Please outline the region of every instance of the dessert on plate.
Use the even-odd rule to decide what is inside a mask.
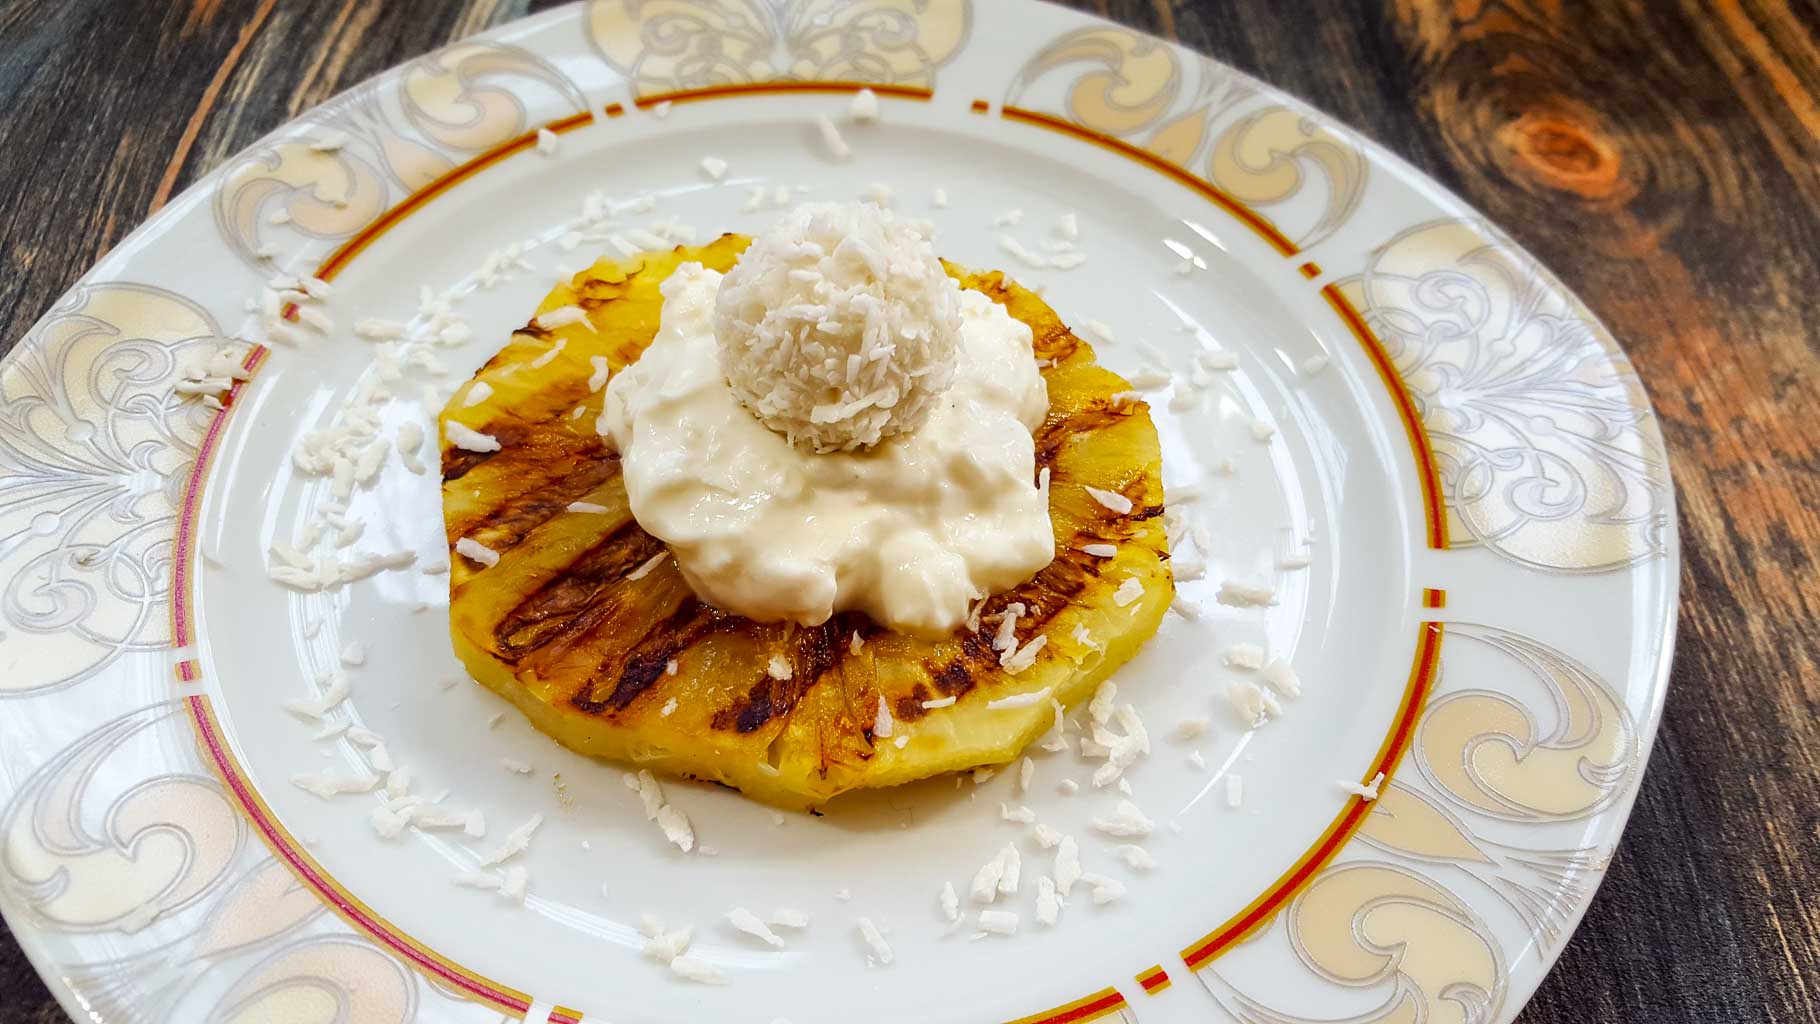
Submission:
[[[806,809],[842,793],[1011,761],[1153,635],[1174,594],[1163,527],[1159,442],[1146,405],[1035,295],[996,272],[972,272],[937,259],[926,228],[868,205],[801,207],[756,240],[728,234],[706,245],[600,262],[554,288],[530,322],[453,397],[441,414],[444,519],[452,554],[451,628],[455,651],[476,679],[518,706],[537,727],[571,748],[636,766],[723,783],[770,804]]]

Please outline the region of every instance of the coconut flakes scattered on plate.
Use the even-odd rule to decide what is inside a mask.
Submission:
[[[782,938],[775,934],[762,919],[743,907],[735,907],[725,915],[729,923],[737,930],[760,940],[773,948],[782,949],[785,944]]]
[[[856,920],[857,929],[870,952],[870,959],[880,965],[890,965],[894,958],[893,951],[878,928],[870,918],[861,917]]]
[[[854,121],[863,123],[876,122],[879,118],[879,105],[876,93],[871,88],[863,88],[854,94],[849,105],[848,116]]]
[[[1338,781],[1337,785],[1349,794],[1356,795],[1368,803],[1377,800],[1380,795],[1380,788],[1385,779],[1384,772],[1378,772],[1369,782],[1362,784],[1345,780]]]
[[[1275,604],[1276,592],[1274,588],[1267,585],[1231,579],[1221,580],[1215,599],[1221,604],[1233,607],[1259,607]]]
[[[817,114],[815,121],[823,145],[835,161],[846,161],[851,155],[851,149],[832,119],[824,114]]]
[[[1094,829],[1106,835],[1117,837],[1140,837],[1150,835],[1154,828],[1154,822],[1150,819],[1130,800],[1122,800],[1117,804],[1114,815],[1092,819],[1091,824]]]

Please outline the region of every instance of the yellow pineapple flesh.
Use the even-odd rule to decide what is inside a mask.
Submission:
[[[658,284],[680,263],[695,261],[725,272],[747,243],[729,234],[703,246],[597,263],[547,295],[537,313],[580,305],[590,321],[548,330],[529,323],[450,402],[440,418],[498,438],[500,451],[480,453],[442,445],[443,505],[451,558],[451,627],[455,651],[477,681],[514,703],[538,728],[577,751],[672,774],[719,782],[774,805],[810,809],[848,790],[895,785],[947,772],[1007,763],[1054,724],[1049,699],[991,703],[1047,689],[1065,706],[1084,699],[1154,633],[1174,594],[1164,533],[1159,443],[1145,403],[1128,401],[1128,383],[1103,367],[1042,300],[998,274],[948,269],[964,287],[981,291],[1031,328],[1051,404],[1035,439],[1039,467],[1047,467],[1056,559],[1028,581],[984,602],[981,628],[930,641],[886,631],[861,614],[839,614],[821,627],[757,623],[699,602],[669,557],[635,580],[636,570],[666,549],[633,520],[614,455],[595,429],[603,393],[589,388],[600,356],[615,373],[637,359],[657,331],[662,305]],[[1014,629],[1020,646],[1045,638],[1033,665],[1013,675],[992,646],[995,617],[1013,602],[1026,606]],[[1115,514],[1089,495],[1087,485],[1128,497],[1132,511]],[[491,567],[454,552],[469,537],[500,556]],[[881,697],[890,711],[891,737],[874,735]],[[1080,550],[1090,544],[1115,544],[1115,557],[1097,558]],[[786,680],[768,671],[775,654],[792,668]],[[492,390],[469,404],[478,381]]]

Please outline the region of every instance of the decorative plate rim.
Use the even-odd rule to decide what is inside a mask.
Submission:
[[[1351,147],[1354,157],[1370,168],[1382,168],[1432,206],[1437,218],[1398,229],[1404,234],[1424,229],[1459,226],[1468,233],[1481,232],[1479,240],[1499,251],[1499,257],[1531,274],[1544,299],[1563,303],[1566,316],[1577,321],[1590,333],[1587,343],[1601,347],[1617,373],[1628,373],[1628,361],[1603,323],[1588,310],[1523,247],[1500,233],[1446,186],[1430,178],[1379,143],[1341,126],[1341,122],[1247,75],[1178,44],[1140,33],[1095,15],[1058,8],[1046,8],[1057,13],[1050,19],[1077,26],[1056,39],[1098,32],[1115,46],[1118,40],[1131,40],[1153,48],[1161,45],[1172,57],[1172,65],[1179,69],[1192,68],[1218,78],[1272,105],[1264,109],[1289,111],[1300,123],[1292,130],[1324,144],[1330,142],[1342,149]],[[1632,765],[1627,782],[1584,816],[1597,824],[1588,830],[1614,849],[1637,799],[1637,782],[1652,752],[1663,709],[1678,627],[1680,544],[1672,468],[1666,456],[1666,445],[1651,403],[1639,380],[1634,391],[1624,391],[1640,451],[1658,456],[1648,467],[1647,477],[1658,503],[1649,508],[1653,520],[1666,520],[1659,539],[1659,547],[1616,568],[1557,567],[1561,573],[1608,571],[1615,572],[1646,571],[1652,573],[1660,604],[1653,628],[1658,642],[1653,666],[1634,665],[1624,688],[1648,698],[1642,706],[1618,709],[1629,714]],[[298,128],[324,122],[368,96],[397,87],[410,69],[463,47],[500,45],[573,22],[587,32],[587,24],[598,10],[617,6],[617,0],[596,0],[592,5],[572,4],[508,23],[430,54],[387,69],[276,128],[204,176],[126,236],[116,247],[80,278],[26,334],[0,365],[0,374],[11,375],[27,357],[48,344],[42,334],[55,325],[61,311],[76,301],[84,301],[93,287],[125,282],[108,276],[127,263],[134,251],[184,218],[194,216],[253,155],[294,136]],[[1603,876],[1602,864],[1583,869],[1590,878],[1560,909],[1557,925],[1561,940],[1541,947],[1538,968],[1514,979],[1508,963],[1499,984],[1508,985],[1495,1012],[1500,1020],[1514,1017],[1558,958],[1566,942],[1583,917]],[[89,1011],[80,992],[55,962],[49,946],[4,888],[0,886],[0,905],[19,945],[65,1010],[75,1015]],[[641,98],[638,79],[621,68],[605,72],[609,81],[617,77],[617,85],[604,86],[598,81],[588,90],[570,83],[587,102],[582,111],[591,118],[600,104],[595,102],[604,88],[627,87],[631,104],[641,110],[659,101],[660,97]],[[1016,72],[1005,94],[1007,101],[1015,89],[1056,69],[1040,65],[1041,51]],[[1179,169],[1175,173],[1230,197],[1230,192],[1187,166],[1159,154],[1152,159]],[[963,37],[978,28],[971,0],[951,0],[941,11],[959,11],[964,27]],[[1257,212],[1257,206],[1272,207],[1282,201],[1290,208],[1303,201],[1295,194],[1284,199],[1238,204],[1241,209],[1277,229],[1274,220]],[[1161,965],[1141,973],[1137,978],[1145,992],[1159,991],[1170,982]],[[1318,269],[1309,278],[1321,277],[1342,303],[1353,301],[1341,294],[1342,286],[1355,288],[1352,277],[1343,278]],[[1063,108],[1074,119],[1044,111],[1041,116],[1079,125],[1092,134],[1078,108]],[[418,192],[408,189],[381,209],[377,220],[383,220]],[[1435,495],[1443,519],[1461,512],[1453,498]],[[1365,254],[1368,262],[1386,253],[1395,243],[1394,237]],[[1235,147],[1243,141],[1244,132],[1227,123],[1218,129],[1240,137]],[[31,766],[17,774],[24,783],[43,766]],[[1157,149],[1156,135],[1143,144],[1147,156]],[[861,0],[861,5],[891,6],[892,0]],[[1419,427],[1426,445],[1431,422],[1424,420]],[[597,44],[591,54],[612,65]],[[1209,128],[1223,115],[1216,112],[1207,114]],[[1172,91],[1163,112],[1171,112],[1176,100]],[[462,153],[464,147],[444,145],[443,152]],[[5,472],[6,452],[0,448],[0,473]],[[1204,141],[1198,138],[1188,155],[1191,159]],[[1216,999],[1221,997],[1214,984],[1203,978]],[[0,688],[0,704],[17,695],[10,695]],[[1105,139],[1123,139],[1117,134],[1097,132]],[[0,859],[0,882],[6,881],[4,861]],[[1310,249],[1329,241],[1331,233],[1317,240]],[[1562,651],[1553,652],[1571,663],[1573,657]],[[0,797],[10,803],[14,794],[0,792]],[[206,469],[198,462],[194,471],[199,475]],[[972,41],[964,38],[956,53]],[[1103,1012],[1123,1006],[1123,999]],[[1261,112],[1255,109],[1244,115],[1249,118]],[[1408,760],[1413,753],[1403,753],[1399,760]],[[710,7],[718,0],[700,0]],[[1349,861],[1343,868],[1365,863]],[[1198,967],[1190,965],[1190,973],[1199,973]],[[1278,135],[1278,143],[1292,136]],[[935,67],[924,68],[933,77]],[[1152,971],[1163,976],[1156,982]],[[1632,595],[1632,605],[1642,598]],[[1105,997],[1103,991],[1089,998]]]

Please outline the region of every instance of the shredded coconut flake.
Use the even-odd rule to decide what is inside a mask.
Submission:
[[[536,814],[508,834],[500,847],[483,857],[480,864],[484,867],[491,867],[505,862],[519,855],[529,848],[530,841],[543,822],[543,815]]]
[[[656,821],[667,839],[685,853],[690,851],[695,845],[695,836],[687,815],[673,805],[666,804],[658,810]]]
[[[1216,597],[1220,604],[1235,607],[1250,607],[1267,606],[1275,603],[1276,595],[1275,589],[1271,586],[1230,579],[1221,581]]]
[[[547,156],[555,155],[559,146],[559,136],[549,128],[540,128],[536,134],[536,150],[541,154]]]
[[[1072,836],[1064,836],[1058,846],[1055,858],[1054,880],[1061,897],[1065,900],[1071,894],[1073,886],[1081,879],[1083,873],[1079,857],[1078,845]]]
[[[1108,835],[1118,837],[1138,837],[1150,835],[1154,828],[1154,824],[1135,804],[1128,800],[1121,800],[1116,807],[1114,815],[1093,819],[1091,824],[1094,829]]]
[[[496,452],[502,449],[501,443],[492,435],[479,432],[454,420],[447,420],[444,425],[444,434],[449,443],[460,449],[480,453]]]
[[[702,158],[700,164],[701,170],[710,180],[718,181],[724,178],[730,166],[726,160],[712,156]]]
[[[1127,607],[1143,596],[1145,591],[1142,583],[1136,577],[1128,577],[1114,593],[1113,598],[1115,604],[1120,607]]]
[[[367,793],[378,787],[381,780],[377,775],[349,776],[327,772],[294,774],[289,779],[293,785],[322,799],[328,800],[337,795]]]
[[[846,161],[851,155],[851,150],[836,124],[826,114],[818,114],[815,120],[822,142],[831,157],[837,161]]]
[[[978,914],[978,923],[981,929],[989,933],[1008,936],[1016,933],[1019,922],[1019,915],[1015,912],[999,910],[984,910]]]
[[[1036,820],[1036,813],[1030,808],[1023,805],[1009,805],[1001,802],[1001,819],[1007,821],[1026,824],[1034,824]]]
[[[773,948],[784,948],[784,941],[769,928],[763,920],[745,908],[736,907],[726,914],[727,921],[737,930],[760,940]]]
[[[1001,880],[1007,867],[1001,851],[983,864],[976,872],[969,887],[969,894],[973,902],[983,904],[992,903],[997,897]]]
[[[879,117],[879,105],[876,93],[871,88],[863,88],[854,94],[849,105],[848,116],[856,122],[876,122]]]
[[[1104,490],[1087,485],[1085,489],[1094,501],[1106,509],[1118,515],[1128,515],[1134,507],[1131,499],[1120,493]]]
[[[1257,684],[1248,680],[1237,680],[1229,684],[1226,693],[1227,698],[1241,722],[1248,727],[1254,727],[1262,724],[1267,720],[1265,699],[1266,695]]]
[[[1229,667],[1245,671],[1255,671],[1264,664],[1264,651],[1259,645],[1248,643],[1237,643],[1227,647],[1222,655],[1223,662]]]
[[[499,553],[483,544],[468,537],[459,538],[455,546],[455,552],[487,567],[496,566],[500,559]]]
[[[564,326],[579,324],[584,325],[593,330],[593,326],[585,310],[579,306],[568,305],[540,314],[534,318],[535,326],[545,330],[554,330]]]
[[[1036,916],[1039,923],[1046,927],[1053,927],[1058,921],[1061,904],[1054,879],[1047,876],[1037,878]]]
[[[647,820],[655,820],[660,809],[664,806],[665,802],[661,788],[654,776],[649,770],[642,769],[636,773],[626,773],[621,778],[627,788],[639,795]]]
[[[787,908],[777,908],[766,918],[766,922],[773,926],[795,929],[807,928],[811,920],[806,912],[797,909]]]
[[[1128,892],[1124,883],[1106,876],[1090,873],[1084,873],[1081,880],[1091,886],[1091,900],[1096,905],[1102,905],[1113,902],[1123,897]]]
[[[1357,796],[1367,803],[1377,800],[1380,795],[1380,788],[1385,779],[1385,773],[1379,772],[1371,780],[1363,784],[1341,780],[1337,784],[1348,793]]]
[[[667,549],[654,555],[629,573],[625,578],[630,581],[634,581],[642,579],[653,571],[668,557]]]
[[[890,965],[894,958],[893,951],[876,925],[868,917],[860,917],[856,923],[859,933],[870,951],[872,960],[881,965]]]
[[[1002,870],[998,882],[998,892],[1002,895],[1015,895],[1019,889],[1021,873],[1021,856],[1014,845],[1008,844],[1000,851],[999,858],[1002,864]]]
[[[1275,690],[1283,696],[1292,700],[1299,698],[1301,691],[1301,683],[1291,664],[1283,658],[1277,658],[1272,660],[1263,667],[1260,677]]]
[[[1116,847],[1114,851],[1127,865],[1136,870],[1145,871],[1156,868],[1156,862],[1153,855],[1148,850],[1135,845],[1123,844]]]
[[[708,963],[691,954],[686,954],[675,957],[668,965],[673,973],[686,980],[701,984],[719,985],[725,984],[727,979],[722,972]]]
[[[1048,639],[1047,635],[1040,635],[1016,650],[1007,652],[1001,656],[1000,666],[1009,674],[1016,675],[1032,666],[1041,650],[1046,646]],[[1014,707],[1025,706],[1036,703],[1050,692],[1046,689],[1035,694],[1021,694],[988,703],[988,708]]]

